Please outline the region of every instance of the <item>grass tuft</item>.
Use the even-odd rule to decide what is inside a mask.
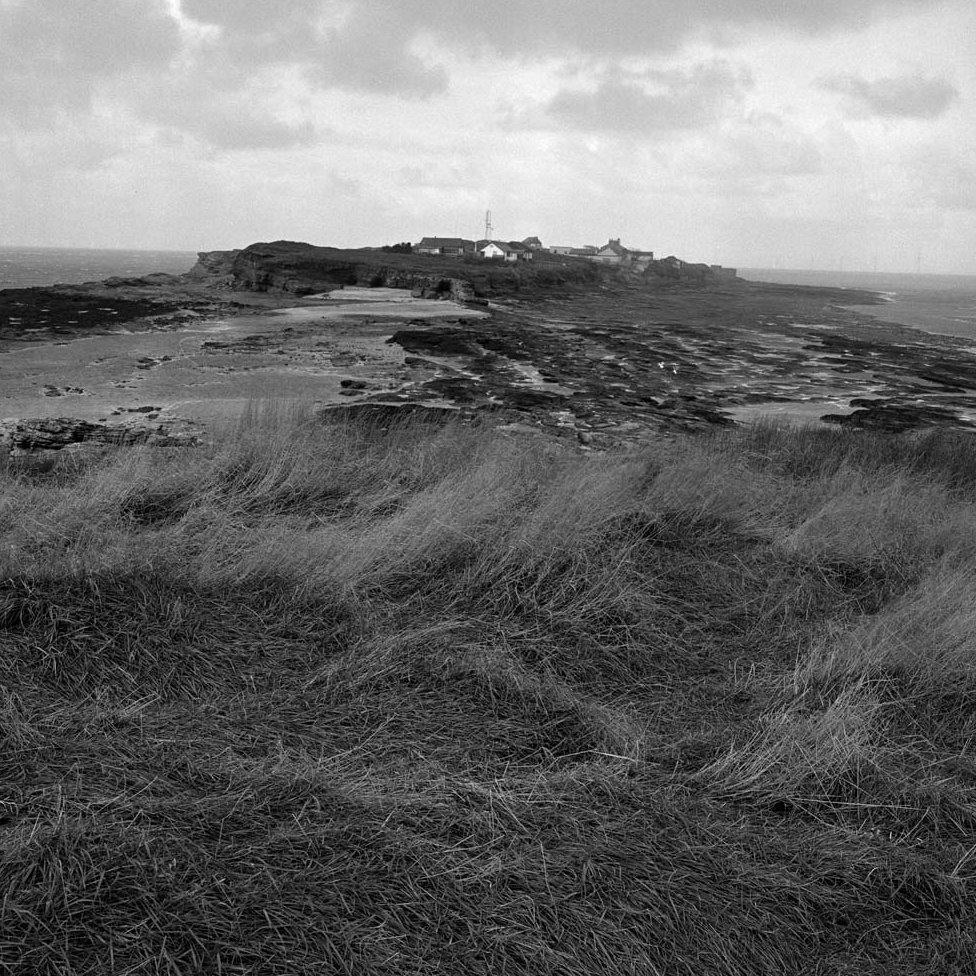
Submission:
[[[0,470],[0,974],[510,974],[970,973],[976,970],[976,711],[976,450],[971,439],[945,432],[892,436],[771,425],[662,441],[639,450],[584,455],[564,443],[508,436],[485,426],[332,417],[258,404],[199,449],[103,448],[62,457],[9,459]]]

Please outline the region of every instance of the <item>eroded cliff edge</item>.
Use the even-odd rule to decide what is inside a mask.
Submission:
[[[408,288],[417,297],[447,299],[464,303],[486,304],[489,298],[538,297],[569,291],[588,290],[622,279],[653,287],[732,288],[739,280],[714,273],[708,266],[687,264],[672,258],[653,262],[640,272],[596,264],[587,260],[538,254],[536,260],[515,265],[498,264],[475,258],[456,259],[369,249],[347,250],[288,241],[252,244],[240,250],[203,252],[187,277],[198,282],[241,291],[286,293],[301,297],[348,286]]]
[[[408,288],[419,297],[437,299],[441,298],[466,303],[487,304],[487,294],[465,275],[432,272],[429,261],[412,257],[371,251],[351,251],[296,242],[255,243],[241,250],[200,253],[198,262],[188,274],[192,280],[242,291],[280,292],[303,296],[325,292],[347,286]],[[413,259],[408,261],[396,260],[404,257]]]

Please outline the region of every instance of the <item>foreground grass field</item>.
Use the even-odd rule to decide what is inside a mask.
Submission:
[[[971,973],[976,971],[976,443],[940,432],[910,439],[770,427],[665,442],[637,453],[584,456],[561,446],[475,428],[333,423],[267,410],[253,412],[208,448],[14,460],[0,468],[0,974],[708,974]]]

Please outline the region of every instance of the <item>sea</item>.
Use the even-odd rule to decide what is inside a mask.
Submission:
[[[105,249],[52,248],[46,247],[0,247],[0,289],[62,284],[75,284],[102,279],[113,276],[138,276],[158,272],[178,274],[189,270],[197,260],[197,252]]]
[[[976,338],[976,275],[947,275],[904,273],[888,273],[740,268],[737,274],[748,280],[876,291],[884,298],[884,305],[854,305],[848,306],[882,320],[908,326],[932,333]]]

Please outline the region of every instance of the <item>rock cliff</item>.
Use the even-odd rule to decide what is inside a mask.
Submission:
[[[717,286],[727,286],[743,282],[736,275],[735,269],[701,263],[686,262],[672,255],[663,259],[650,261],[642,271],[643,282],[653,286],[665,284],[689,286],[695,288],[705,288]]]
[[[189,277],[223,287],[228,286],[238,290],[287,292],[299,296],[327,291],[346,286],[390,287],[410,289],[416,297],[453,300],[466,303],[486,304],[486,299],[469,279],[453,275],[434,273],[420,266],[424,259],[412,258],[413,267],[397,266],[389,262],[397,258],[385,252],[347,251],[295,242],[256,243],[237,251],[202,252]]]
[[[406,254],[366,248],[349,250],[315,246],[302,242],[279,241],[268,243],[255,243],[239,251],[203,252],[189,276],[196,281],[239,290],[309,295],[349,285],[405,288],[422,297],[486,305],[488,297],[547,295],[580,288],[591,289],[613,273],[590,262],[576,261],[566,264],[534,264],[503,265],[472,259],[455,259],[419,254]]]
[[[191,278],[204,280],[215,285],[232,286],[234,282],[234,261],[240,253],[240,249],[204,252],[198,252],[198,259],[196,264],[186,275]]]
[[[289,293],[300,297],[350,286],[407,288],[417,297],[451,300],[467,304],[486,304],[488,298],[547,296],[575,290],[588,290],[620,279],[644,287],[712,288],[737,283],[733,270],[685,262],[671,256],[639,268],[620,268],[577,259],[555,259],[505,265],[471,259],[389,252],[378,249],[343,249],[317,246],[302,242],[280,241],[252,244],[240,250],[203,252],[188,277],[196,282],[243,291]]]

